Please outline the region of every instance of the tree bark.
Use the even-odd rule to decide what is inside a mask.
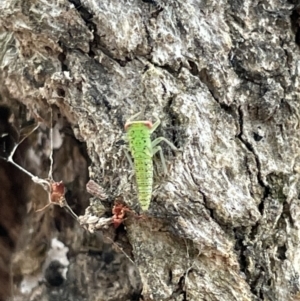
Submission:
[[[2,0],[0,7],[1,38],[0,109],[1,184],[0,203],[0,248],[3,259],[0,265],[0,299],[5,300],[13,295],[16,300],[230,300],[300,300],[299,283],[299,174],[300,170],[299,91],[299,23],[300,5],[295,1],[221,1],[113,0],[108,1],[78,0],[34,1]],[[161,163],[155,156],[154,186],[149,210],[140,218],[136,184],[132,168],[126,160],[123,133],[126,120],[139,111],[146,120],[161,119],[161,125],[152,137],[164,136],[181,150],[174,153],[167,144],[162,144],[168,168],[168,175],[163,175]],[[48,197],[43,188],[5,160],[15,143],[20,140],[28,118],[19,112],[25,109],[39,124],[39,129],[17,148],[15,161],[41,179],[51,175],[56,182],[63,181],[66,188],[66,201],[80,218],[76,221],[59,206],[50,206],[41,212],[35,212],[47,204]],[[84,187],[89,178],[99,185],[92,199]],[[116,220],[124,214],[124,223],[118,227]],[[118,215],[114,214],[116,207],[126,210]],[[53,149],[52,173],[48,173]]]

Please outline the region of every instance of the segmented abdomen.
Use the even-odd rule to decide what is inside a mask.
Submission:
[[[134,157],[135,165],[136,178],[138,190],[138,196],[140,204],[140,205],[143,211],[147,210],[150,204],[152,194],[153,176],[153,168],[152,157],[146,156],[142,153],[137,152]]]
[[[149,207],[152,193],[153,177],[153,171],[152,152],[149,128],[143,124],[132,124],[128,129],[127,133],[129,141],[129,145],[132,156],[134,158],[134,162],[136,178],[138,190],[138,196],[141,208],[145,212]]]

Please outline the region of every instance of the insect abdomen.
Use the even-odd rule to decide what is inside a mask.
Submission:
[[[136,153],[134,157],[135,163],[136,178],[138,190],[138,196],[140,204],[140,205],[143,211],[148,210],[148,208],[150,204],[152,192],[153,178],[153,168],[152,157],[147,157],[147,158],[142,154]]]

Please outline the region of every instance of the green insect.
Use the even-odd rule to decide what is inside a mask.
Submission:
[[[159,118],[153,125],[151,121],[133,121],[141,112],[131,117],[125,124],[125,130],[127,134],[127,139],[129,143],[129,149],[134,160],[134,164],[138,191],[138,197],[140,205],[143,211],[148,210],[151,200],[153,180],[153,163],[152,158],[155,153],[159,152],[162,163],[165,172],[166,174],[167,170],[163,154],[161,147],[158,145],[161,141],[165,141],[173,150],[179,150],[169,141],[165,137],[160,137],[151,142],[150,136],[160,124]]]

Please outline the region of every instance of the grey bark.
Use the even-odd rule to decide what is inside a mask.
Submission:
[[[50,106],[56,126],[55,133],[64,140],[58,144],[54,159],[55,180],[67,182],[70,193],[77,191],[77,213],[81,215],[81,224],[60,213],[61,208],[39,214],[31,210],[16,227],[20,235],[7,229],[17,246],[13,260],[15,285],[14,294],[22,300],[132,300],[140,298],[147,300],[300,300],[299,285],[299,155],[299,4],[295,1],[194,1],[141,0],[95,1],[91,0],[73,1],[60,0],[39,1],[3,0],[0,4],[1,46],[1,105],[9,107],[13,113],[23,104],[41,123],[39,135],[48,137],[45,127],[50,125]],[[154,191],[149,211],[138,219],[133,212],[138,210],[137,192],[132,170],[124,155],[123,126],[127,118],[140,111],[146,120],[160,118],[162,122],[156,136],[165,136],[180,148],[182,152],[172,152],[167,145],[162,144],[168,165],[168,174],[163,176],[160,161],[155,159]],[[39,282],[27,295],[21,293],[18,285],[23,277],[41,272],[52,237],[58,237],[70,250],[67,278],[59,286]],[[44,146],[42,151],[31,157],[24,152],[26,167],[40,177],[48,176],[41,158],[49,157],[49,147]],[[113,204],[121,202],[131,208],[122,226],[116,230],[111,224],[104,226],[100,222],[111,221]],[[85,185],[88,175],[83,172],[89,164],[89,176],[105,190],[108,199],[101,201],[96,196],[88,205]],[[26,201],[36,208],[44,206],[47,198],[27,179]],[[81,153],[77,142],[61,132],[70,124],[76,138],[86,143],[87,156]],[[82,251],[82,246],[91,249],[90,244],[101,250],[97,257]],[[46,241],[46,247],[38,250],[41,240]],[[88,230],[96,232],[96,236],[89,239]],[[60,227],[53,227],[53,220],[61,222]],[[112,252],[109,245],[114,240]]]

